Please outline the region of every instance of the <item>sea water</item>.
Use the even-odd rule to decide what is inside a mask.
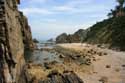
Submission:
[[[39,49],[45,48],[52,49],[55,45],[55,43],[53,42],[47,42],[43,41],[45,42],[42,41],[37,44],[38,49],[33,51],[25,51],[25,59],[27,62],[30,61],[36,64],[44,64],[44,62],[50,62],[55,61],[60,62],[60,60],[57,54],[56,56],[56,53],[54,53],[47,51],[41,50]]]

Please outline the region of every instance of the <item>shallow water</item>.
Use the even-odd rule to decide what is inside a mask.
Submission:
[[[48,62],[55,61],[60,62],[60,60],[58,56],[56,55],[54,54],[56,53],[51,53],[46,51],[42,51],[36,50],[33,52],[30,51],[26,53],[25,57],[26,61],[32,61],[34,63],[39,64],[43,64],[44,62]]]
[[[61,62],[60,58],[58,57],[59,56],[54,53],[53,53],[46,51],[36,50],[34,51],[26,51],[25,54],[25,60],[28,61],[26,62],[31,61],[36,64],[43,64],[45,62],[50,62],[54,61]],[[43,44],[38,44],[38,47],[39,49],[44,48],[48,48],[52,49],[54,45],[47,45],[47,46],[42,43]]]

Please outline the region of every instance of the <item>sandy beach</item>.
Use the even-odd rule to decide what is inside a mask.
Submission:
[[[82,71],[76,72],[84,82],[85,83],[125,83],[125,67],[124,69],[125,65],[125,52],[119,52],[115,51],[105,48],[99,48],[95,45],[82,44],[78,43],[73,43],[71,44],[58,44],[58,46],[68,49],[74,49],[72,50],[82,51],[90,49],[95,49],[93,50],[100,51],[108,54],[104,56],[100,56],[96,55],[94,56],[96,60],[97,61],[92,61],[92,65],[91,63],[90,67],[91,65],[90,69],[91,68],[89,73],[81,72]]]
[[[55,56],[51,55],[50,56],[53,56],[55,59],[55,60],[49,62],[49,61],[45,61],[47,62],[43,63],[44,65],[39,64],[35,64],[33,63],[27,65],[31,68],[28,68],[28,73],[32,76],[28,79],[32,79],[32,77],[36,77],[37,80],[44,80],[48,79],[48,75],[54,70],[54,71],[58,72],[63,75],[65,71],[66,72],[73,72],[85,83],[125,83],[125,52],[120,52],[105,48],[101,48],[96,45],[84,44],[78,43],[74,43],[68,44],[69,43],[65,44],[58,44],[52,49],[47,52],[51,52],[55,54]],[[56,59],[57,56],[59,61],[60,59],[60,62],[56,61]],[[49,55],[47,59],[46,57],[46,60],[49,58]],[[58,75],[55,77],[58,78]],[[44,51],[42,50],[43,51],[38,51],[40,52]],[[43,56],[41,55],[40,55],[41,57]]]

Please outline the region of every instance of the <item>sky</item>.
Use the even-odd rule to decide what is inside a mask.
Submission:
[[[60,34],[65,32],[69,34],[71,34],[78,30],[79,29],[85,29],[91,26],[97,22],[102,21],[102,20],[107,18],[107,15],[110,11],[112,9],[117,5],[116,0],[21,0],[21,4],[19,6],[20,11],[23,11],[24,15],[27,16],[29,24],[31,27],[33,38],[36,38],[42,40],[47,40],[51,38],[54,38]]]

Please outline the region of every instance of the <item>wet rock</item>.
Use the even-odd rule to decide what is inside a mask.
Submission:
[[[54,61],[50,62],[51,65],[54,65],[58,63],[55,59]]]
[[[87,58],[89,59],[86,59],[85,64],[87,65],[91,65],[91,59]]]
[[[28,82],[31,83],[38,83],[38,79],[37,81],[36,77],[34,77]]]
[[[59,70],[52,70],[48,75],[47,77],[51,77],[50,78],[54,75],[58,75],[61,74],[57,71]]]
[[[60,53],[59,58],[65,58],[65,57],[62,53],[61,55]]]
[[[66,82],[73,83],[85,83],[73,72],[67,72],[69,73],[64,73],[64,75],[63,75],[66,81]]]
[[[80,64],[81,66],[83,64],[90,65],[92,60],[91,60],[93,56],[94,58],[94,55],[90,53],[92,52],[89,50],[87,50],[84,52],[80,51],[76,51],[68,49],[63,48],[63,47],[58,46],[54,48],[56,52],[57,51],[59,54],[63,54],[65,56],[64,61],[64,62],[68,62],[73,61],[76,63]],[[92,50],[93,52],[95,51],[93,50]],[[89,53],[87,52],[89,51]]]
[[[51,72],[48,76],[49,78],[47,80],[43,80],[39,82],[41,83],[85,83],[73,72],[67,71],[62,74],[57,71],[58,70],[55,70]]]
[[[106,53],[104,53],[104,55],[109,55]]]
[[[108,83],[108,78],[104,76],[100,78],[99,81],[103,83]]]
[[[82,56],[79,54],[75,56],[78,58]]]
[[[98,44],[97,47],[101,47],[101,44]]]
[[[45,68],[47,69],[51,69],[52,68],[49,62],[45,62],[44,65]]]
[[[96,61],[95,57],[94,59],[93,57],[93,61]]]
[[[49,59],[50,58],[44,58],[45,61]]]
[[[103,56],[103,53],[101,52],[98,53],[99,56]]]
[[[111,65],[106,65],[106,68],[111,68]]]
[[[30,63],[28,63],[27,66],[28,69],[31,69],[32,68],[32,64]]]
[[[125,67],[125,64],[123,64],[122,67]]]
[[[34,43],[39,43],[39,42],[35,37],[33,40]]]

